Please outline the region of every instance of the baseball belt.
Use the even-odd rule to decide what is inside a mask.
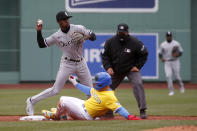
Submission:
[[[76,62],[79,62],[83,60],[83,58],[81,58],[77,60],[71,59],[67,57],[65,57],[65,60]]]
[[[169,60],[165,60],[168,61],[174,61],[178,59],[167,59]]]

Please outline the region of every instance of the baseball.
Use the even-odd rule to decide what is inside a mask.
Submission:
[[[43,20],[39,19],[38,18],[37,23],[38,26],[43,24]]]

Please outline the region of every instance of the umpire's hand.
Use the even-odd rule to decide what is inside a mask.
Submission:
[[[113,74],[114,76],[114,72],[112,68],[111,67],[107,69],[107,73],[112,76]]]
[[[133,72],[139,72],[139,69],[138,68],[134,66],[131,70]]]

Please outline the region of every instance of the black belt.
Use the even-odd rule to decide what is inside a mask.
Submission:
[[[81,58],[78,60],[76,60],[65,57],[65,60],[76,62],[79,62],[83,60],[83,58]]]
[[[178,59],[167,59],[169,60],[165,60],[168,61],[174,61]]]

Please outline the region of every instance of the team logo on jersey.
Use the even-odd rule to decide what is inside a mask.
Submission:
[[[101,102],[100,98],[98,96],[95,91],[93,91],[92,95],[95,100],[99,105]]]
[[[141,49],[142,52],[145,48],[144,46],[144,44]]]
[[[125,47],[124,52],[129,53],[131,52],[131,49],[126,48]]]
[[[66,43],[62,42],[64,41],[59,41],[59,43],[62,47],[67,46],[71,44],[71,41],[69,41]]]

